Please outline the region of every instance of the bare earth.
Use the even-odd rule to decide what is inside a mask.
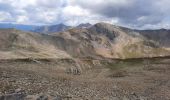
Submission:
[[[66,60],[46,61],[0,61],[0,100],[170,100],[170,59],[164,59],[162,60],[158,60],[147,62],[143,62],[141,63],[133,61],[129,62],[109,63],[105,64],[100,62],[100,64],[93,64],[93,66],[89,66],[87,69],[87,65],[81,66],[78,70],[74,70],[74,62]],[[80,60],[79,63],[83,63]],[[68,69],[72,67],[73,69]]]

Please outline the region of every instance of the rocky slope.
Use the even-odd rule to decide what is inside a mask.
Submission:
[[[138,30],[138,32],[149,39],[159,42],[160,45],[168,48],[170,47],[170,30],[164,29],[160,29],[156,30]]]
[[[115,26],[110,24],[103,23],[99,23],[89,28],[83,29],[74,28],[64,32],[57,33],[53,33],[52,35],[57,37],[61,37],[65,39],[66,40],[71,40],[73,44],[69,44],[69,46],[72,45],[71,47],[75,46],[71,52],[70,49],[65,48],[64,50],[68,52],[73,56],[84,57],[95,57],[114,58],[123,58],[121,59],[128,58],[148,57],[162,56],[167,55],[169,52],[164,49],[164,48],[159,46],[159,43],[156,42],[148,39],[139,33],[127,28]]]
[[[52,43],[48,37],[48,36],[43,35],[35,33],[25,32],[13,29],[1,29],[0,32],[0,54],[1,58],[0,59],[20,58],[66,58],[70,57],[66,52],[59,49],[54,45]]]
[[[153,38],[152,40],[148,39],[148,37],[144,35],[141,35],[141,33],[127,28],[115,26],[110,24],[104,23],[99,23],[87,28],[73,28],[66,31],[59,32],[57,33],[45,34],[41,34],[28,32],[24,32],[13,29],[1,29],[0,32],[0,54],[2,58],[71,58],[69,57],[78,58],[96,58],[94,59],[103,58],[116,58],[123,59],[130,58],[153,57],[162,56],[166,56],[170,54],[168,50],[158,42],[156,42]]]

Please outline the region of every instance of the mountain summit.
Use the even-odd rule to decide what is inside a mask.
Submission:
[[[57,37],[61,37],[72,41],[72,43],[76,43],[76,45],[74,44],[69,44],[69,47],[72,47],[77,48],[71,52],[70,53],[70,49],[66,49],[64,50],[75,56],[84,57],[91,56],[95,57],[114,58],[131,58],[148,57],[152,57],[165,55],[169,52],[162,47],[158,45],[158,43],[152,40],[147,39],[147,38],[139,33],[131,29],[126,28],[117,26],[111,24],[103,23],[98,23],[88,28],[82,29],[76,29],[78,28],[71,29],[67,31],[56,33],[50,34]]]
[[[76,27],[79,28],[88,28],[92,26],[92,24],[88,23],[82,23],[84,24],[80,24]]]

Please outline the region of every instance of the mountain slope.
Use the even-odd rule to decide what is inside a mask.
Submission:
[[[150,40],[149,40],[137,32],[134,31],[130,29],[116,26],[110,24],[102,23],[98,23],[91,27],[86,29],[76,29],[78,28],[71,29],[67,31],[58,33],[53,33],[52,35],[57,37],[61,37],[65,39],[75,41],[73,42],[78,43],[73,47],[77,49],[75,49],[72,51],[70,51],[65,48],[64,50],[68,52],[73,56],[84,57],[96,57],[115,58],[132,58],[147,57],[151,57],[167,55],[168,51],[158,45],[157,42]]]
[[[99,23],[87,28],[73,28],[66,31],[48,34],[41,34],[28,32],[24,32],[13,29],[1,29],[0,32],[0,56],[7,59],[10,58],[96,58],[94,59],[103,58],[119,58],[121,59],[132,58],[153,57],[166,56],[170,54],[169,50],[158,42],[149,39],[145,35],[141,35],[141,33],[128,28],[120,27],[105,23]]]
[[[51,33],[64,31],[69,29],[70,28],[72,27],[68,26],[67,26],[63,24],[58,24],[58,25],[44,26],[39,27],[31,31],[38,33],[48,34]]]
[[[149,39],[159,42],[160,45],[165,47],[170,48],[170,30],[164,29],[161,29],[157,30],[140,30],[136,31],[138,32],[142,35]]]
[[[44,35],[33,33],[27,32],[23,32],[18,30],[12,29],[1,29],[0,32],[0,53],[1,59],[18,58],[69,58],[70,56],[65,52],[59,49],[55,46],[52,43],[48,38],[49,37]]]

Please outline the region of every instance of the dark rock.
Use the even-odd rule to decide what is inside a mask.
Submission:
[[[62,100],[62,97],[61,96],[57,96],[52,100]]]
[[[12,93],[14,94],[9,94],[0,96],[0,100],[24,100],[24,99],[26,96],[26,94],[20,93]]]
[[[44,95],[40,95],[36,100],[48,100],[48,96]]]

